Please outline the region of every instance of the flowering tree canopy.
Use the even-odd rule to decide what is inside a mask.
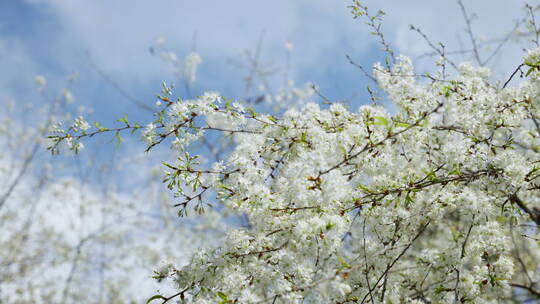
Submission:
[[[280,114],[259,113],[243,104],[209,92],[193,100],[173,99],[173,89],[165,84],[156,119],[145,127],[122,118],[124,126],[116,129],[88,125],[81,119],[67,130],[56,129],[50,149],[55,153],[65,142],[72,150],[80,150],[80,139],[99,133],[141,130],[149,150],[168,141],[179,158],[164,162],[166,186],[178,197],[179,215],[185,215],[190,207],[201,213],[213,202],[247,219],[247,227],[231,229],[220,246],[198,250],[187,265],[168,264],[155,272],[157,280],[172,280],[179,292],[170,295],[156,294],[148,302],[214,303],[482,303],[516,302],[540,298],[539,275],[540,172],[540,48],[532,48],[509,79],[497,80],[490,79],[490,69],[466,63],[454,64],[441,53],[440,69],[430,74],[416,74],[410,58],[389,53],[388,64],[375,64],[372,76],[396,109],[391,111],[376,103],[351,110],[339,102],[324,106],[304,101]],[[201,164],[189,149],[191,144],[215,133],[230,137],[233,143],[227,156],[210,165]],[[356,2],[352,10],[357,16],[366,14],[366,9]],[[522,69],[524,78],[519,84],[515,79]],[[455,66],[455,73],[446,72],[447,66]]]

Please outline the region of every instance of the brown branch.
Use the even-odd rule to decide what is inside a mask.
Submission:
[[[462,245],[460,257],[462,259],[464,258],[466,253],[466,245],[469,239],[472,229],[474,225],[475,215],[473,215],[472,219],[471,224],[467,232],[466,237]]]
[[[306,206],[304,207],[293,207],[277,208],[273,208],[269,209],[272,211],[281,212],[289,212],[293,213],[302,210],[316,209],[320,207],[318,206]]]
[[[273,252],[278,251],[284,248],[288,243],[288,241],[287,241],[281,245],[281,246],[264,250],[256,251],[252,251],[244,254],[230,253],[228,254],[235,258],[242,258],[251,255],[261,255],[261,254]]]
[[[531,219],[532,220],[538,225],[540,225],[540,215],[536,213],[536,212],[532,210],[518,197],[516,193],[515,193],[509,196],[509,198],[511,202],[515,204],[523,211],[528,214]]]
[[[439,103],[432,111],[424,113],[422,116],[413,123],[405,128],[397,132],[389,134],[381,140],[375,143],[367,143],[362,149],[355,153],[351,155],[346,157],[340,162],[332,167],[331,167],[324,171],[320,171],[317,178],[319,178],[324,175],[338,168],[347,163],[352,159],[356,158],[361,154],[365,152],[383,144],[387,141],[399,135],[408,131],[413,128],[418,126],[422,121],[430,115],[438,111],[439,108],[442,107],[442,103]]]
[[[509,285],[513,287],[523,289],[527,291],[533,295],[537,298],[540,299],[540,291],[532,287],[534,286],[531,285],[529,286],[518,283],[510,283]]]
[[[370,289],[368,293],[367,292],[360,303],[364,303],[367,298],[370,294],[377,286],[380,282],[388,273],[397,262],[408,250],[412,245],[420,236],[425,230],[430,223],[429,219],[428,222],[421,227],[418,232],[405,248],[401,251],[395,259],[388,265],[383,273],[378,279],[374,286]]]
[[[187,287],[183,290],[169,297],[164,298],[162,303],[161,304],[167,303],[169,301],[179,296],[183,297],[184,293],[188,291],[187,290],[193,286],[193,284]]]
[[[509,78],[504,84],[502,88],[504,89],[509,83],[518,71],[521,71],[521,67],[525,66],[524,65],[523,63],[519,65],[510,76]]]
[[[442,125],[438,126],[434,126],[431,128],[435,130],[446,131],[452,131],[468,135],[468,134],[462,127],[453,125]]]
[[[503,171],[500,169],[485,169],[453,177],[447,177],[437,178],[433,180],[426,180],[426,176],[417,182],[411,182],[408,186],[393,188],[378,192],[372,192],[367,194],[360,199],[364,200],[369,198],[372,201],[379,199],[379,200],[386,196],[390,194],[397,193],[401,193],[411,191],[415,191],[439,184],[445,185],[452,182],[456,182],[471,181],[476,179],[482,176],[490,176],[497,175]],[[358,202],[356,202],[355,208],[359,207]]]
[[[365,277],[367,284],[369,292],[370,299],[372,304],[375,304],[374,299],[372,293],[372,289],[370,285],[370,283],[368,275],[369,272],[367,255],[366,250],[366,239],[365,235],[366,219],[364,218],[362,230],[363,236],[363,247],[365,263],[365,272],[364,270]]]
[[[524,273],[530,285],[532,285],[533,281],[527,270],[527,268],[522,258],[516,242],[513,229],[514,229],[514,225],[510,225],[510,231],[512,243],[514,247],[515,257],[519,263],[522,269],[522,273]]]

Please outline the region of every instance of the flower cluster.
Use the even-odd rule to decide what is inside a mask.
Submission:
[[[201,57],[198,53],[192,52],[185,57],[184,62],[184,76],[186,80],[187,83],[191,85],[191,84],[195,82],[196,78],[197,66],[202,62],[202,58]]]
[[[165,183],[185,200],[176,207],[183,208],[193,203],[201,210],[206,203],[217,200],[229,210],[246,217],[249,224],[246,228],[232,230],[221,247],[195,253],[190,263],[182,267],[169,265],[167,271],[177,285],[183,303],[301,303],[305,302],[344,303],[447,303],[454,302],[489,303],[510,297],[515,287],[535,295],[534,283],[539,274],[535,262],[540,258],[535,225],[540,224],[538,171],[540,100],[540,79],[535,71],[517,87],[507,88],[489,81],[489,69],[461,64],[454,79],[427,82],[417,80],[410,59],[398,56],[392,68],[375,65],[374,75],[379,85],[399,109],[393,115],[378,105],[365,105],[353,112],[337,102],[325,109],[314,103],[286,111],[281,118],[259,114],[212,93],[207,93],[196,100],[168,101],[166,113],[158,123],[147,126],[144,136],[152,147],[173,136],[172,146],[182,155],[176,163],[167,164]],[[207,136],[211,130],[234,136],[234,149],[227,157],[207,170],[200,166],[197,157],[186,153],[189,144]],[[534,67],[538,51],[534,49],[524,61]]]
[[[198,251],[187,265],[168,264],[158,271],[158,279],[172,278],[179,290],[176,295],[185,303],[274,303],[331,302],[446,303],[455,302],[490,303],[511,297],[513,293],[536,295],[537,264],[540,256],[536,225],[540,225],[539,167],[540,137],[540,78],[537,72],[539,50],[531,50],[523,62],[531,69],[527,79],[513,88],[490,82],[488,68],[460,64],[453,79],[418,78],[409,58],[397,56],[393,68],[376,64],[372,72],[379,85],[398,108],[393,114],[379,105],[364,105],[354,112],[338,102],[326,108],[305,101],[313,92],[285,94],[287,100],[296,97],[302,101],[279,117],[257,113],[254,109],[210,92],[192,100],[172,100],[172,88],[164,84],[156,119],[141,132],[150,149],[168,140],[178,159],[166,163],[164,182],[181,200],[176,206],[183,217],[190,207],[200,214],[217,201],[227,210],[243,217],[248,225],[230,231],[222,246]],[[226,157],[210,166],[201,165],[200,156],[191,154],[190,145],[210,137],[215,133],[230,137],[232,146]],[[69,129],[55,138],[57,145],[65,141],[72,146],[82,138],[100,132],[136,130],[142,127],[123,118],[124,127],[109,129],[96,125],[97,131],[88,133],[89,126],[80,116]],[[165,296],[157,295],[152,298],[167,301]]]

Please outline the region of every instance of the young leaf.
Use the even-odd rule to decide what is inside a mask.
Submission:
[[[167,298],[161,295],[157,294],[151,297],[147,300],[146,304],[150,303],[155,300],[159,299],[164,300],[168,299]]]

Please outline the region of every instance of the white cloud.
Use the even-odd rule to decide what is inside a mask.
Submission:
[[[288,0],[265,1],[239,0],[234,1],[212,0],[189,1],[185,0],[137,1],[31,0],[37,10],[44,10],[56,23],[57,32],[49,33],[50,43],[36,48],[29,37],[15,35],[0,37],[0,98],[30,99],[37,96],[33,82],[34,75],[59,73],[85,64],[84,50],[88,50],[99,65],[116,79],[133,84],[138,82],[154,88],[159,87],[159,80],[166,78],[164,65],[156,58],[149,56],[148,49],[158,36],[165,37],[174,51],[189,53],[192,46],[193,36],[197,32],[197,49],[203,56],[203,65],[224,62],[226,58],[238,56],[240,50],[255,45],[262,30],[266,30],[265,49],[268,58],[278,59],[285,53],[284,42],[291,41],[295,47],[292,53],[294,65],[301,71],[307,68],[324,71],[345,60],[343,55],[350,54],[368,64],[374,56],[364,52],[377,48],[376,39],[369,35],[369,30],[361,20],[353,20],[347,9],[349,1],[307,0],[292,1]],[[372,1],[366,4],[387,11],[383,28],[388,34],[389,39],[399,52],[417,56],[430,49],[418,35],[407,30],[411,23],[421,28],[435,43],[440,41],[447,44],[449,50],[458,49],[460,40],[467,46],[469,42],[463,32],[464,24],[459,8],[454,1],[402,0]],[[499,37],[512,28],[512,19],[521,15],[520,7],[512,1],[479,0],[466,2],[469,11],[478,13],[479,19],[473,23],[476,33],[491,37]],[[66,225],[82,225],[82,221],[73,223],[60,220],[76,216],[77,208],[61,208],[45,209],[44,213],[49,212],[48,223],[61,231],[70,231]],[[71,180],[70,198],[63,200],[82,204],[75,196],[83,192],[94,201],[103,198],[91,194],[96,191],[92,187],[82,188],[79,180]],[[508,70],[521,56],[514,48],[509,50],[509,56],[499,58],[500,68]],[[77,96],[81,102],[91,102],[100,92],[87,92],[88,96]],[[223,72],[215,72],[207,65],[207,77],[222,77]],[[146,172],[149,166],[137,166],[135,172],[129,171],[130,176]],[[213,79],[211,83],[226,82],[230,79]],[[42,205],[49,206],[56,201],[51,200]],[[47,48],[50,53],[43,53],[41,48]],[[79,235],[69,235],[66,239],[74,238]],[[57,188],[65,186],[58,182]],[[120,200],[128,200],[124,195]]]
[[[54,24],[51,28],[55,30],[47,34],[51,44],[42,46],[52,51],[53,56],[43,54],[40,49],[31,44],[28,37],[17,37],[20,41],[4,42],[4,51],[9,43],[19,44],[16,49],[12,48],[4,56],[25,57],[17,59],[25,64],[7,66],[6,71],[32,68],[44,60],[61,67],[66,71],[88,66],[85,51],[89,52],[98,65],[129,90],[144,85],[155,88],[161,80],[171,78],[161,61],[149,55],[148,49],[158,36],[166,37],[170,48],[182,57],[191,50],[195,32],[197,36],[196,47],[203,57],[201,80],[206,78],[208,86],[214,86],[229,82],[225,87],[230,87],[231,78],[239,80],[242,76],[226,77],[227,73],[238,73],[237,69],[225,64],[227,58],[236,58],[242,49],[254,48],[262,31],[266,30],[264,46],[265,58],[283,63],[285,54],[284,41],[291,41],[295,46],[292,56],[293,67],[300,72],[304,70],[319,71],[321,76],[338,64],[346,65],[345,54],[349,54],[369,67],[373,55],[365,52],[378,47],[375,37],[371,37],[362,20],[353,20],[347,7],[351,1],[341,0],[337,1],[287,0],[265,1],[238,0],[232,1],[212,0],[190,1],[165,0],[157,2],[151,1],[141,1],[27,0]],[[400,52],[412,55],[418,55],[430,49],[418,35],[408,30],[409,23],[419,27],[436,43],[440,41],[446,43],[450,51],[460,47],[459,40],[468,48],[469,42],[463,31],[464,23],[458,6],[454,1],[402,0],[366,1],[373,11],[380,8],[387,12],[383,27],[392,45]],[[476,33],[489,37],[499,37],[512,28],[512,20],[522,15],[521,7],[512,1],[500,1],[481,0],[464,2],[470,12],[475,12],[478,16],[473,25]],[[514,65],[517,55],[500,57],[499,68],[508,70]],[[4,88],[12,89],[15,85],[6,76],[5,72],[0,82]],[[512,49],[513,55],[520,49]]]
[[[196,47],[204,58],[210,57],[224,62],[226,57],[236,57],[242,49],[254,47],[262,31],[266,33],[264,48],[269,57],[283,56],[286,51],[282,45],[286,39],[297,45],[294,53],[295,63],[300,65],[318,63],[321,52],[340,45],[340,40],[352,39],[360,31],[367,31],[350,18],[347,7],[347,1],[325,2],[314,3],[308,0],[296,1],[250,1],[246,0],[234,1],[207,0],[203,1],[176,1],[170,0],[157,2],[141,1],[81,1],[35,0],[30,3],[39,3],[38,8],[48,11],[52,18],[56,18],[62,27],[56,36],[63,36],[60,49],[68,47],[88,50],[100,65],[116,75],[144,78],[162,75],[163,67],[157,59],[148,56],[148,49],[158,35],[165,37],[174,51],[188,52],[193,44],[193,35],[197,35]],[[355,44],[356,51],[366,49],[368,44]],[[343,61],[343,54],[335,54],[338,59]]]

